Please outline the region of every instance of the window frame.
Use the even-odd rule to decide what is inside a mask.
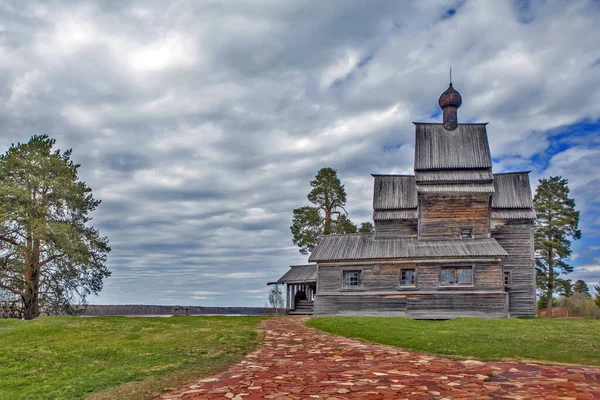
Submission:
[[[398,289],[409,290],[419,289],[418,288],[418,277],[417,268],[415,267],[404,267],[400,269],[399,274]],[[413,279],[414,283],[412,284],[403,284],[402,281],[402,275],[403,271],[412,271],[414,272]]]
[[[475,270],[474,266],[470,264],[468,265],[458,265],[454,265],[442,266],[439,267],[438,280],[438,288],[445,289],[452,289],[471,288],[475,288]],[[471,283],[458,284],[458,269],[469,269],[471,272]],[[455,270],[455,277],[456,283],[443,283],[442,275],[444,270]]]
[[[464,227],[459,228],[459,235],[460,239],[473,239],[474,237],[473,232],[473,228],[468,226]],[[468,234],[468,236],[465,236],[465,234]]]
[[[351,269],[343,269],[341,272],[341,288],[344,290],[362,290],[363,288],[363,269],[357,268],[353,268]],[[358,273],[358,285],[347,286],[346,282],[346,274],[352,273],[356,273],[354,272]]]

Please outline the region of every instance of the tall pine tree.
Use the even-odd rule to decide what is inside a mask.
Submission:
[[[314,206],[305,206],[293,210],[293,220],[290,229],[293,235],[293,243],[299,247],[300,254],[308,255],[317,244],[317,240],[320,235],[357,233],[357,227],[350,220],[344,207],[346,202],[346,190],[337,175],[337,171],[331,168],[322,168],[310,184],[313,188],[307,197]]]
[[[554,293],[560,288],[564,287],[565,280],[560,276],[573,272],[573,267],[566,262],[571,253],[571,239],[579,239],[582,235],[578,229],[579,213],[575,208],[575,201],[569,195],[568,180],[557,176],[540,180],[534,198],[534,205],[536,213],[535,230],[535,241],[537,282],[538,288],[544,292],[547,299],[552,299]],[[547,316],[552,316],[552,301],[547,301]]]
[[[109,248],[107,239],[100,236],[98,230],[88,224],[90,214],[101,202],[93,198],[91,190],[78,176],[79,165],[70,160],[71,150],[63,152],[52,150],[55,140],[43,135],[31,137],[30,142],[11,146],[6,154],[0,156],[0,291],[20,300],[22,306],[21,313],[25,319],[33,319],[43,312],[68,311],[73,303],[84,302],[87,295],[100,292],[104,278],[111,275],[105,265]]]

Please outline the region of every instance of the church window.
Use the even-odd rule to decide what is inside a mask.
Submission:
[[[440,281],[442,286],[468,286],[473,285],[473,274],[472,267],[445,267],[441,269],[441,277]]]
[[[362,271],[360,270],[346,270],[344,271],[343,272],[343,286],[346,288],[357,288],[361,286],[362,286]]]
[[[400,282],[400,286],[403,287],[412,287],[416,286],[416,270],[414,269],[402,269],[401,271]]]

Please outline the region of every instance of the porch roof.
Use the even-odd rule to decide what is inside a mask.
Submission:
[[[305,283],[309,283],[316,282],[317,278],[317,264],[310,264],[308,265],[302,265],[290,266],[290,270],[282,276],[279,280],[275,282],[271,282],[270,284],[288,284]]]

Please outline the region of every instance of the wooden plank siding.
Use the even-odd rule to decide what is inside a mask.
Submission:
[[[376,263],[369,265],[341,265],[331,266],[320,263],[317,282],[317,293],[325,293],[351,291],[391,291],[399,289],[400,269],[415,269],[418,289],[452,290],[455,288],[439,287],[440,264],[433,262],[429,264],[417,264],[406,263],[400,264]],[[458,266],[473,266],[473,274],[474,286],[466,288],[460,287],[461,290],[503,290],[503,283],[502,266],[499,262],[467,263],[458,259],[455,263],[445,263],[443,267]],[[360,289],[346,289],[342,287],[343,270],[362,270],[362,285]]]
[[[406,295],[362,295],[358,296],[346,295],[320,295],[315,298],[315,308],[314,315],[336,315],[340,316],[344,315],[353,316],[406,316]]]
[[[511,316],[536,316],[535,279],[535,271],[533,249],[533,234],[532,221],[524,220],[505,221],[495,220],[492,223],[493,228],[491,234],[509,254],[504,261],[504,271],[511,273],[511,281],[510,285],[507,289],[509,296],[509,311]]]
[[[418,229],[418,223],[417,219],[409,219],[407,220],[378,220],[374,221],[375,229],[375,238],[386,237],[417,237]]]
[[[415,294],[408,297],[407,302],[407,316],[412,318],[421,319],[445,319],[459,317],[502,318],[507,317],[507,304],[506,293],[502,292],[492,293],[481,293],[473,292],[447,295],[442,293],[426,295],[419,295]]]
[[[472,292],[423,294],[406,292],[395,294],[361,294],[347,293],[319,295],[315,298],[315,315],[362,316],[402,316],[419,319],[446,319],[460,317],[503,318],[507,317],[507,296],[505,292],[483,293]]]
[[[397,264],[389,263],[377,263],[366,265],[335,265],[319,264],[319,271],[317,293],[315,297],[315,315],[389,315],[441,319],[460,316],[507,317],[507,301],[503,286],[502,267],[499,261],[492,261],[469,263],[458,260],[456,263],[444,264],[444,266],[473,266],[473,286],[439,287],[441,265],[435,262],[414,264],[408,263]],[[360,270],[362,274],[362,286],[349,289],[342,286],[343,270]],[[401,288],[399,284],[401,269],[416,269],[416,288]]]
[[[460,228],[468,227],[473,228],[473,237],[489,237],[490,195],[486,193],[480,194],[453,194],[421,193],[419,197],[419,238],[460,238]]]

